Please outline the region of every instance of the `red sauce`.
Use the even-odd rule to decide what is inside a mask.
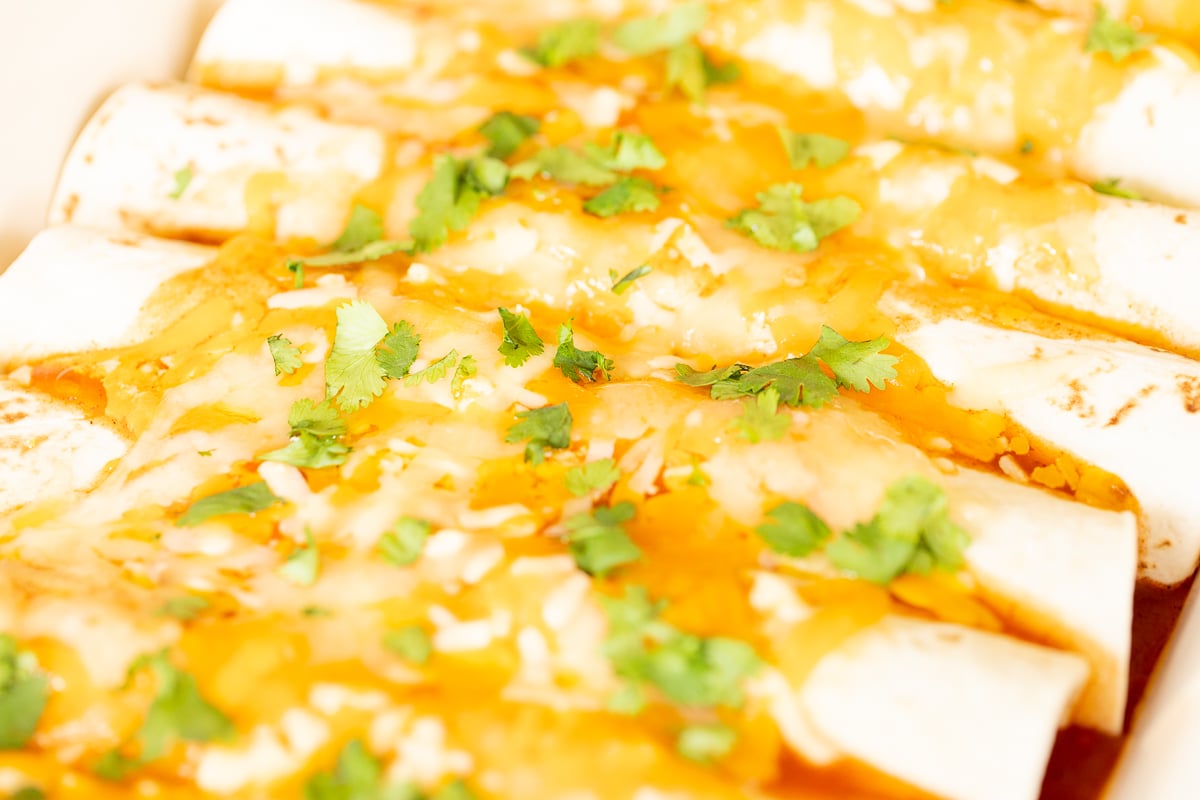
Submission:
[[[1050,760],[1041,792],[1041,800],[1095,800],[1100,797],[1113,773],[1128,736],[1114,737],[1078,727],[1071,727],[1060,733]],[[1126,711],[1125,732],[1130,730],[1162,652],[1176,626],[1193,581],[1194,576],[1178,586],[1167,589],[1155,586],[1138,584],[1134,596],[1134,623],[1132,631],[1129,700]]]

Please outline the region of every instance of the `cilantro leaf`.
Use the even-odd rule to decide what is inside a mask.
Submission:
[[[837,384],[821,370],[817,361],[810,354],[750,369],[712,384],[710,394],[713,399],[727,399],[758,394],[768,387],[774,387],[782,401],[792,407],[804,406],[821,407],[837,395]]]
[[[293,345],[291,341],[281,335],[277,334],[268,337],[267,342],[270,353],[272,357],[276,376],[283,374],[291,375],[302,365],[299,349]]]
[[[302,547],[295,549],[278,569],[278,574],[293,583],[302,586],[311,586],[316,582],[320,568],[320,555],[311,532],[305,528],[306,544]]]
[[[518,422],[509,428],[505,440],[508,444],[527,440],[524,455],[525,460],[536,466],[544,461],[546,448],[562,449],[570,446],[570,433],[573,420],[566,402],[517,413]]]
[[[338,307],[336,311],[337,321],[333,346],[326,361],[325,369],[326,399],[333,399],[342,410],[351,411],[366,405],[382,393],[385,385],[384,369],[376,357],[376,346],[389,332],[387,325],[377,311],[367,301],[357,300]]]
[[[1094,19],[1087,32],[1085,44],[1085,53],[1106,52],[1112,57],[1113,61],[1119,63],[1134,53],[1148,48],[1155,40],[1155,35],[1138,33],[1135,29],[1126,23],[1112,17],[1102,3],[1096,3]]]
[[[260,460],[287,464],[300,468],[319,469],[344,464],[351,451],[349,447],[334,438],[317,436],[303,431],[295,434],[284,447],[259,455]]]
[[[190,527],[198,525],[214,517],[230,514],[253,514],[285,501],[281,498],[273,494],[265,482],[258,481],[250,484],[210,495],[199,499],[190,505],[174,524],[178,527]]]
[[[893,366],[899,361],[897,357],[880,353],[892,343],[887,337],[881,336],[871,340],[852,342],[843,337],[831,328],[823,325],[819,339],[808,355],[820,359],[830,368],[840,386],[852,388],[860,392],[869,392],[871,388],[884,389],[887,381],[896,379],[897,373]]]
[[[594,491],[606,490],[620,478],[621,474],[613,459],[605,458],[574,467],[567,471],[565,478],[566,487],[574,496],[579,497],[587,495]]]
[[[306,397],[294,402],[289,413],[290,441],[285,447],[262,454],[258,458],[265,461],[274,461],[298,467],[317,469],[344,463],[351,449],[338,440],[347,430],[346,424],[329,400],[316,403]]]
[[[468,354],[462,357],[457,366],[451,380],[451,394],[456,400],[462,398],[464,391],[464,385],[466,380],[477,373],[477,364],[476,360],[473,356]]]
[[[686,385],[698,387],[711,386],[720,383],[737,380],[742,374],[750,369],[748,366],[736,363],[724,368],[716,368],[703,372],[698,371],[686,364],[678,363],[675,368],[676,372],[676,380]]]
[[[703,102],[709,86],[733,81],[740,77],[740,70],[735,63],[730,62],[719,66],[713,63],[699,46],[692,42],[685,42],[674,47],[668,52],[666,62],[666,91],[678,88],[685,97],[694,102]]]
[[[707,764],[728,754],[736,743],[737,735],[735,730],[726,725],[717,723],[687,725],[680,733],[676,742],[678,751],[683,756],[692,761]]]
[[[854,223],[861,216],[861,206],[853,199],[843,196],[817,200],[811,203],[801,200],[802,187],[796,183],[775,184],[757,195],[760,205],[753,209],[745,209],[726,221],[726,225],[766,247],[783,251],[798,252],[810,252],[816,249],[822,239],[841,229]]]
[[[413,243],[390,240],[378,240],[365,245],[358,250],[343,252],[332,252],[317,256],[313,256],[288,261],[289,265],[293,263],[317,267],[329,267],[373,261],[399,252],[412,253],[414,247]],[[302,270],[297,273],[297,278],[302,281]]]
[[[377,361],[387,378],[398,379],[408,374],[409,369],[416,359],[421,338],[407,321],[402,321],[395,324],[383,339],[376,356]]]
[[[9,796],[9,800],[46,800],[46,795],[42,790],[34,786],[23,786]]]
[[[761,668],[761,662],[752,647],[741,641],[724,637],[699,637],[686,633],[659,619],[664,604],[651,602],[643,586],[627,586],[623,598],[602,597],[601,601],[609,621],[609,634],[603,649],[618,676],[640,688],[653,687],[669,700],[688,707],[740,706],[744,699],[742,683]]]
[[[790,414],[778,411],[779,393],[772,387],[768,387],[754,398],[744,401],[743,414],[734,420],[734,425],[738,429],[740,437],[752,443],[780,440],[784,437],[791,424]]]
[[[346,253],[358,251],[367,245],[382,239],[384,232],[383,223],[378,213],[364,206],[356,204],[353,208],[347,224],[339,236],[331,245],[331,249],[339,253]]]
[[[20,649],[15,638],[6,634],[0,634],[0,751],[22,748],[32,737],[48,700],[49,683],[44,673],[39,670],[37,660],[33,653]]]
[[[505,159],[512,155],[526,140],[537,133],[540,128],[540,121],[534,117],[515,114],[508,111],[501,111],[496,113],[481,125],[478,130],[491,143],[486,155],[496,159]]]
[[[566,520],[568,548],[577,565],[589,575],[602,578],[617,567],[640,559],[643,554],[620,525],[633,518],[635,511],[633,503],[622,502],[612,507],[598,507],[590,513],[578,514]]]
[[[598,51],[600,40],[600,26],[596,20],[584,18],[567,21],[541,32],[535,46],[521,49],[521,53],[534,62],[544,67],[554,68],[564,66],[574,61],[591,56]]]
[[[428,252],[444,244],[451,232],[465,229],[476,212],[482,199],[502,193],[509,178],[509,168],[501,161],[485,156],[477,156],[463,162],[448,155],[439,155],[434,163],[433,175],[418,195],[416,202],[419,213],[410,223],[409,228],[416,252]]]
[[[293,273],[293,288],[298,289],[303,288],[305,280],[305,263],[303,259],[292,258],[285,261],[285,267],[288,271]]]
[[[431,530],[431,522],[413,517],[403,517],[398,520],[390,531],[384,533],[378,544],[378,550],[381,556],[392,565],[402,567],[415,563],[420,557]]]
[[[169,199],[176,200],[180,199],[190,184],[193,178],[193,173],[190,166],[185,166],[174,173],[173,178],[175,184],[173,189],[168,195]]]
[[[389,784],[384,781],[382,765],[369,752],[360,740],[352,740],[344,746],[332,771],[314,774],[306,783],[304,789],[304,800],[423,800],[424,796],[417,787],[409,783]]]
[[[552,364],[561,370],[564,376],[575,382],[596,382],[595,374],[598,370],[605,380],[610,379],[610,373],[614,366],[613,361],[598,351],[579,350],[575,345],[572,320],[559,326],[558,345]]]
[[[530,158],[517,164],[511,171],[511,178],[528,180],[536,176],[540,176],[564,183],[591,186],[606,186],[614,182],[620,177],[618,173],[598,162],[593,158],[569,147],[559,145],[541,149]]]
[[[203,597],[195,595],[181,595],[167,600],[155,612],[156,616],[174,618],[184,622],[191,621],[198,617],[202,612],[210,607],[209,601]]]
[[[1124,188],[1120,186],[1120,179],[1108,179],[1103,181],[1099,181],[1091,184],[1091,188],[1098,193],[1115,197],[1132,200],[1145,200],[1144,196],[1138,192],[1133,190]]]
[[[430,800],[478,800],[477,796],[467,785],[462,779],[454,779],[436,792]]]
[[[646,135],[617,130],[606,147],[601,147],[592,143],[587,143],[584,148],[585,153],[596,163],[611,170],[626,172],[638,169],[657,170],[666,165],[666,159],[650,138]]]
[[[615,280],[611,290],[614,294],[621,295],[637,280],[651,272],[652,268],[647,264],[642,264],[629,272],[618,280]],[[614,279],[616,274],[614,270],[611,274]]]
[[[544,343],[540,338],[526,315],[511,312],[504,308],[499,308],[498,312],[501,318],[503,327],[503,340],[497,351],[504,356],[505,364],[511,367],[522,366],[530,357],[544,353]]]
[[[588,200],[583,205],[584,211],[595,216],[606,218],[623,213],[654,211],[659,207],[660,202],[655,185],[644,178],[636,177],[622,177],[614,184]]]
[[[204,699],[194,678],[172,664],[165,650],[151,655],[140,657],[131,668],[131,673],[149,668],[157,680],[156,695],[141,726],[135,736],[141,748],[140,758],[131,766],[139,766],[166,754],[173,745],[180,740],[194,742],[231,741],[236,732],[230,719]]]
[[[806,506],[793,502],[784,502],[769,511],[767,515],[774,522],[760,524],[754,531],[773,551],[787,556],[798,557],[806,556],[825,543],[832,534],[826,523]]]
[[[959,569],[964,562],[963,551],[970,542],[969,534],[950,521],[947,512],[947,500],[941,487],[920,476],[909,476],[890,485],[876,515],[869,522],[857,525],[827,545],[826,554],[834,565],[845,572],[875,583],[886,584],[904,572],[925,572],[934,567],[950,571]]]
[[[700,31],[707,19],[708,13],[704,2],[688,2],[676,6],[662,14],[630,20],[617,27],[613,34],[613,40],[620,48],[633,55],[644,55],[672,48],[687,41]]]
[[[294,402],[289,412],[288,422],[293,434],[308,433],[317,437],[335,437],[344,435],[347,431],[347,424],[330,401],[315,402],[308,398],[302,398]]]
[[[842,161],[850,152],[850,143],[844,140],[820,134],[810,133],[796,133],[780,125],[777,129],[788,156],[792,169],[802,169],[814,162],[818,168],[828,168]]]
[[[384,646],[404,660],[416,664],[423,664],[428,661],[432,653],[432,643],[426,631],[420,626],[413,624],[386,633],[383,642]]]
[[[450,369],[454,368],[458,360],[457,350],[452,349],[448,353],[432,362],[422,370],[412,373],[405,377],[404,382],[405,387],[414,387],[420,385],[423,381],[432,384],[445,378]]]

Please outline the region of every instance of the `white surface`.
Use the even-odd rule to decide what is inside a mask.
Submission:
[[[0,0],[0,97],[6,110],[0,142],[0,269],[4,268],[43,225],[49,197],[65,154],[80,126],[107,93],[125,81],[166,79],[182,73],[197,35],[219,0],[36,0]]]

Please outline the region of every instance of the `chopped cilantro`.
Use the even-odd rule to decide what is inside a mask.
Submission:
[[[621,177],[618,181],[584,203],[583,210],[588,213],[603,218],[607,218],[618,214],[651,211],[657,210],[660,203],[656,188],[652,182],[640,177]]]
[[[473,356],[468,354],[463,356],[459,362],[451,380],[451,394],[457,400],[463,397],[465,380],[477,374],[477,364],[476,360]]]
[[[1134,53],[1148,48],[1155,40],[1155,35],[1138,33],[1135,29],[1126,23],[1112,17],[1102,3],[1097,3],[1095,7],[1095,17],[1087,32],[1085,44],[1085,53],[1106,52],[1111,56],[1114,62],[1120,62]]]
[[[904,572],[926,573],[934,567],[952,572],[963,565],[963,551],[970,542],[968,534],[949,519],[945,494],[941,487],[920,476],[909,476],[891,484],[877,513],[870,521],[857,525],[827,545],[826,554],[834,565],[844,571],[872,582],[886,584]]]
[[[511,178],[527,180],[539,176],[568,184],[575,184],[589,186],[606,186],[614,182],[620,177],[618,173],[600,163],[590,156],[568,147],[560,145],[541,149],[528,159],[519,163],[512,168]]]
[[[229,514],[252,514],[286,501],[273,494],[265,482],[258,481],[247,485],[224,491],[198,499],[176,520],[176,527],[190,527],[198,525],[214,517]]]
[[[620,48],[633,55],[644,55],[669,49],[690,40],[703,26],[709,16],[704,2],[688,2],[676,6],[662,14],[630,20],[617,27],[613,34],[613,40]]]
[[[445,378],[449,371],[454,368],[458,360],[458,352],[452,348],[448,353],[432,362],[423,369],[408,375],[404,380],[404,386],[409,387],[419,386],[422,382],[433,384]]]
[[[356,739],[347,743],[339,754],[333,771],[314,774],[304,785],[304,800],[423,800],[423,794],[412,783],[390,784],[385,781],[381,764],[375,757],[371,755],[361,741]]]
[[[386,256],[401,252],[411,253],[414,247],[413,243],[390,240],[379,240],[365,245],[358,250],[343,252],[332,252],[321,255],[289,260],[288,264],[297,263],[317,267],[331,267],[377,260]],[[302,270],[296,276],[302,280]]]
[[[325,366],[326,398],[331,399],[344,411],[351,411],[366,405],[382,393],[386,379],[397,379],[406,376],[417,354],[420,338],[407,322],[396,323],[390,330],[378,312],[366,301],[356,300],[341,306],[336,310],[337,320],[334,342]]]
[[[820,134],[793,132],[780,125],[777,129],[787,153],[791,167],[795,169],[803,169],[813,163],[820,168],[830,167],[842,161],[850,152],[850,143],[844,140]]]
[[[286,260],[285,267],[289,272],[293,273],[293,288],[298,289],[303,288],[305,280],[305,264],[304,260],[295,258]]]
[[[505,363],[513,368],[523,365],[530,357],[544,353],[544,343],[540,338],[526,315],[511,312],[504,308],[497,309],[503,325],[503,340],[497,351],[504,356]]]
[[[367,245],[379,241],[384,236],[384,229],[382,221],[377,212],[361,205],[356,204],[353,208],[347,224],[340,235],[331,245],[332,250],[339,253],[346,253],[358,251]]]
[[[18,749],[24,746],[32,737],[46,705],[49,691],[47,678],[40,670],[34,653],[19,648],[16,638],[6,634],[0,634],[0,750]]]
[[[282,374],[291,375],[302,365],[299,349],[293,345],[291,341],[281,335],[277,334],[268,337],[267,342],[270,353],[273,360],[276,377]]]
[[[574,61],[591,56],[597,52],[600,44],[600,27],[598,21],[591,19],[577,19],[567,21],[541,32],[535,46],[523,48],[520,52],[534,62],[544,67],[554,68],[564,66]]]
[[[680,733],[677,740],[677,751],[687,759],[701,763],[709,763],[726,755],[732,750],[737,738],[736,731],[728,726],[718,723],[694,724],[685,727]]]
[[[828,540],[832,533],[826,523],[806,506],[791,501],[780,504],[766,513],[773,522],[765,522],[756,528],[755,532],[773,551],[790,557],[803,557],[808,555]]]
[[[618,280],[613,283],[611,290],[614,294],[621,295],[637,280],[651,272],[652,268],[647,264],[642,264],[629,272]],[[614,271],[611,276],[615,279],[616,275]]]
[[[574,467],[567,471],[565,478],[566,487],[574,496],[579,497],[587,495],[594,491],[602,491],[607,489],[611,486],[620,478],[621,474],[612,458],[604,458]]]
[[[411,565],[419,559],[431,531],[431,523],[425,520],[407,516],[399,519],[390,531],[385,532],[379,540],[378,549],[382,557],[392,565],[400,567]]]
[[[778,411],[779,394],[773,387],[769,386],[754,397],[744,401],[742,414],[733,421],[741,438],[753,443],[778,440],[784,437],[791,424],[791,416],[786,412]]]
[[[157,610],[156,616],[174,618],[184,622],[193,620],[210,607],[209,601],[203,597],[195,595],[182,595],[167,599]]]
[[[413,624],[386,633],[383,642],[384,646],[404,660],[417,665],[427,663],[432,653],[432,644],[429,636],[421,626]]]
[[[292,583],[302,586],[312,586],[318,578],[320,567],[320,555],[311,532],[306,527],[305,531],[306,543],[303,547],[295,549],[278,569],[279,575]]]
[[[420,337],[406,320],[395,324],[383,339],[376,354],[376,359],[387,378],[398,379],[406,376],[418,353]]]
[[[757,208],[741,210],[725,224],[766,247],[779,250],[804,253],[815,250],[822,239],[855,222],[861,214],[861,206],[853,199],[843,196],[821,199],[808,203],[801,199],[802,187],[796,183],[775,184],[757,195],[760,204]]]
[[[1138,192],[1120,186],[1120,179],[1109,179],[1091,184],[1091,188],[1098,193],[1110,196],[1137,201],[1145,200],[1145,197]]]
[[[575,515],[566,521],[568,546],[571,554],[578,566],[590,575],[602,578],[617,567],[640,559],[643,554],[620,525],[633,518],[635,511],[633,503],[622,502],[612,507],[598,507],[591,512]]]
[[[524,453],[525,461],[538,465],[544,461],[546,448],[559,449],[570,447],[570,433],[573,421],[569,408],[565,402],[558,404],[517,413],[518,421],[508,429],[505,441],[509,443],[527,441]]]
[[[338,307],[336,311],[337,321],[333,346],[326,361],[325,370],[326,398],[334,400],[344,411],[351,411],[366,405],[381,394],[385,385],[384,369],[377,359],[376,347],[389,332],[387,325],[375,309],[367,301],[357,300]]]
[[[692,465],[692,470],[687,480],[688,485],[701,487],[708,486],[711,482],[707,476],[700,468],[699,464],[694,462]]]
[[[1026,138],[1022,142],[1018,151],[1023,155],[1027,155],[1033,153],[1035,146],[1033,139]]]
[[[9,800],[46,800],[46,795],[41,789],[35,786],[23,786],[9,796]]]
[[[169,199],[177,200],[181,198],[190,184],[193,178],[193,174],[190,166],[186,166],[176,171],[173,176],[174,182],[174,188],[168,195]]]
[[[859,342],[848,341],[827,326],[823,326],[820,339],[806,355],[755,368],[736,363],[726,367],[700,372],[684,364],[676,364],[676,380],[691,386],[710,387],[710,395],[715,399],[726,399],[760,394],[768,386],[774,387],[782,401],[790,406],[822,406],[835,396],[839,385],[867,393],[872,386],[881,390],[887,381],[898,377],[894,367],[898,358],[880,352],[891,344],[886,337]],[[819,367],[822,360],[835,375],[832,380]]]
[[[575,346],[572,320],[559,326],[558,345],[552,364],[561,370],[564,376],[575,382],[592,382],[596,380],[595,374],[598,370],[605,380],[610,379],[610,373],[614,366],[613,361],[598,351],[580,350]]]
[[[294,402],[289,413],[290,439],[288,445],[283,448],[260,455],[261,460],[280,462],[294,466],[316,469],[343,463],[351,450],[338,439],[346,433],[346,424],[330,401],[315,403],[310,399],[303,398]]]
[[[334,616],[333,610],[322,606],[312,605],[308,605],[301,608],[301,613],[304,617],[311,618],[322,618]]]
[[[616,131],[606,148],[590,143],[586,144],[584,150],[587,156],[597,163],[611,170],[626,172],[638,169],[657,170],[666,165],[665,157],[648,136],[624,131]]]
[[[610,660],[617,676],[640,689],[655,688],[671,701],[687,707],[740,706],[744,700],[742,682],[760,669],[762,663],[751,646],[739,640],[723,637],[700,637],[686,633],[658,618],[665,604],[651,602],[643,586],[627,586],[623,598],[601,598],[609,623],[609,634],[604,646],[604,653]]]
[[[871,340],[852,342],[843,337],[830,327],[823,325],[818,341],[810,351],[809,356],[818,358],[831,369],[839,386],[855,389],[860,392],[868,392],[873,388],[883,390],[888,380],[893,380],[898,376],[894,366],[898,361],[897,357],[880,353],[892,343],[887,337],[881,336]]]
[[[532,116],[520,115],[507,111],[499,111],[482,124],[478,130],[491,143],[486,155],[496,159],[505,159],[512,155],[529,138],[537,133],[540,127],[540,121]]]
[[[435,160],[433,174],[418,196],[416,202],[419,213],[410,223],[409,231],[414,240],[413,247],[418,252],[427,252],[444,244],[450,232],[463,230],[477,211],[482,199],[502,193],[509,178],[509,169],[502,161],[486,156],[478,156],[462,161],[448,155],[441,155]]]
[[[106,754],[94,768],[98,775],[109,779],[118,779],[129,772],[164,755],[179,741],[200,742],[231,741],[236,733],[233,724],[227,716],[204,699],[193,676],[171,664],[167,651],[139,657],[130,668],[130,675],[149,668],[157,682],[156,695],[135,737],[140,746],[139,758],[127,758],[114,749]]]
[[[703,102],[709,86],[731,82],[740,77],[740,70],[736,64],[731,62],[720,65],[714,64],[700,47],[692,42],[685,42],[674,47],[668,52],[666,62],[666,87],[668,91],[678,88],[685,97],[694,102]]]

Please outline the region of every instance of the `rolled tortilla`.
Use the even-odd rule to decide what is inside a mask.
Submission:
[[[214,249],[128,233],[105,232],[77,226],[58,226],[43,230],[0,278],[0,364],[27,361],[51,355],[128,345],[154,334],[149,320],[139,327],[140,312],[162,282],[178,274],[201,267],[213,257]]]
[[[1029,430],[1077,456],[1119,475],[1139,501],[1144,529],[1139,565],[1142,576],[1162,584],[1175,584],[1189,577],[1200,558],[1200,538],[1193,523],[1200,513],[1200,499],[1193,490],[1186,461],[1200,443],[1200,366],[1189,359],[1124,341],[1044,335],[974,321],[957,312],[952,315],[932,311],[893,295],[885,301],[885,308],[903,322],[896,339],[923,359],[937,378],[954,387],[949,400],[962,408],[1000,410]]]
[[[10,380],[2,380],[0,384],[0,515],[30,503],[65,497],[92,486],[110,463],[124,454],[129,446],[123,438],[108,427],[89,418],[78,409],[26,389]]]
[[[813,90],[842,93],[863,112],[877,133],[923,138],[1000,154],[1014,154],[1028,141],[1043,164],[1064,164],[1071,173],[1091,182],[1120,179],[1124,186],[1165,202],[1188,206],[1200,205],[1200,168],[1191,157],[1192,109],[1200,105],[1200,71],[1165,46],[1115,64],[1108,54],[1083,51],[1088,22],[1064,19],[1051,22],[1045,15],[998,0],[961,0],[949,6],[922,0],[763,0],[752,4],[715,4],[701,41]],[[192,73],[205,85],[247,91],[314,86],[334,75],[352,74],[359,80],[387,79],[421,61],[431,61],[427,84],[439,75],[438,59],[421,55],[422,48],[437,49],[454,35],[399,9],[386,10],[353,0],[306,0],[313,12],[312,21],[285,24],[267,50],[255,40],[271,4],[269,0],[236,0],[227,4],[203,40]],[[324,29],[335,25],[346,34],[342,41],[364,43],[362,49],[332,48]],[[469,19],[460,23],[461,32],[470,37],[476,26]],[[511,30],[514,22],[498,17],[489,22]],[[947,58],[954,66],[954,82],[946,79]],[[491,64],[503,62],[497,50]]]
[[[955,800],[1006,800],[1037,797],[1053,740],[1085,678],[1082,662],[1063,654],[959,626],[889,617],[857,634],[821,660],[801,686],[779,687],[769,676],[759,685],[774,698],[772,705],[788,743],[806,757],[839,755],[856,758],[930,793]],[[786,639],[791,630],[782,624],[776,634]],[[981,734],[990,744],[980,748]]]
[[[1116,64],[1108,54],[1084,52],[1087,22],[1068,20],[1050,21],[1040,13],[995,0],[965,0],[949,6],[893,0],[860,4],[847,0],[768,0],[718,14],[712,26],[721,49],[795,78],[816,91],[840,91],[874,123],[890,133],[929,138],[961,147],[1012,155],[1028,140],[1037,152],[1063,162],[1073,174],[1087,181],[1122,180],[1123,185],[1165,202],[1188,206],[1200,205],[1200,168],[1188,157],[1192,111],[1200,101],[1200,70],[1163,46]],[[946,58],[955,65],[953,84],[945,79]]]
[[[112,95],[84,129],[68,157],[51,206],[50,221],[216,242],[247,229],[282,238],[310,237],[327,242],[337,236],[344,222],[341,211],[348,208],[354,195],[381,173],[385,152],[383,136],[372,129],[331,124],[300,108],[276,110],[234,97],[180,86],[162,87],[130,85]]]

